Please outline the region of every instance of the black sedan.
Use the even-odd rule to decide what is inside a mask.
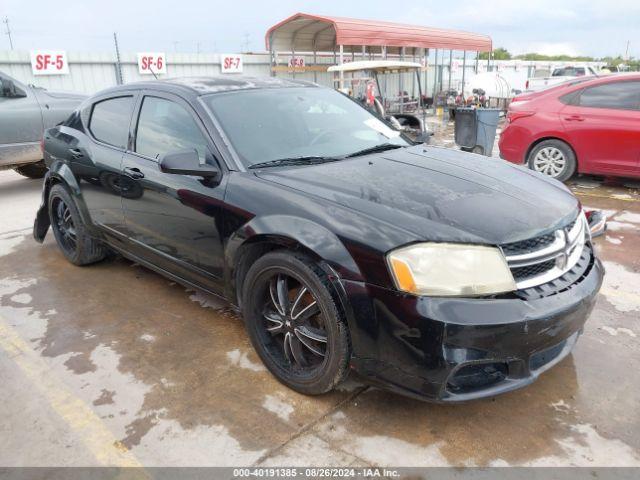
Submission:
[[[266,366],[280,381],[300,392],[319,395],[338,385],[352,368],[371,382],[408,395],[436,401],[455,402],[497,394],[529,384],[571,351],[591,310],[603,277],[603,266],[595,256],[585,217],[578,200],[560,183],[511,164],[452,150],[415,144],[341,93],[302,81],[233,77],[159,81],[119,86],[88,99],[63,125],[45,131],[45,158],[48,168],[33,236],[42,242],[50,225],[65,258],[77,265],[92,264],[114,251],[188,286],[224,297],[242,312],[251,341]]]

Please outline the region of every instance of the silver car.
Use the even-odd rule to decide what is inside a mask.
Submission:
[[[84,95],[62,92],[54,92],[30,85],[25,85],[0,71],[0,170],[11,168],[15,169],[18,173],[30,178],[38,178],[43,176],[46,171],[40,146],[40,142],[44,130],[54,126],[66,119],[85,97]]]

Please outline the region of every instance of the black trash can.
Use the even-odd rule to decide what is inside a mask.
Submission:
[[[456,109],[455,122],[455,142],[463,150],[483,154],[487,156],[491,156],[495,139],[500,109],[490,108],[460,107]]]

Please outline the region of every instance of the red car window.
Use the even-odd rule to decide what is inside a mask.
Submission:
[[[637,110],[640,106],[640,81],[618,81],[586,88],[582,91],[577,102],[578,105],[583,107],[631,110]]]

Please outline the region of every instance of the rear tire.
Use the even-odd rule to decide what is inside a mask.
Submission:
[[[78,266],[94,263],[103,260],[107,254],[107,249],[99,242],[91,237],[87,232],[74,201],[67,189],[62,184],[55,184],[50,191],[48,201],[48,211],[52,229],[58,245],[67,260]]]
[[[248,271],[243,286],[243,314],[250,339],[256,351],[269,371],[282,383],[303,394],[316,395],[330,391],[346,377],[350,354],[350,345],[348,328],[338,302],[332,293],[331,284],[323,270],[309,258],[301,254],[285,251],[275,251],[267,254],[257,260]]]
[[[529,168],[550,177],[563,182],[572,177],[576,170],[577,164],[575,154],[568,144],[560,140],[550,139],[541,142],[534,147],[529,154],[527,160]]]
[[[36,179],[44,177],[47,171],[47,168],[43,160],[39,162],[25,165],[14,168],[14,171],[27,178]]]

